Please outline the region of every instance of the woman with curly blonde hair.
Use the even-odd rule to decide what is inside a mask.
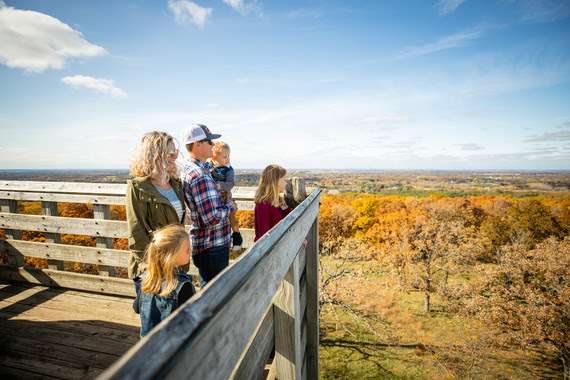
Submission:
[[[153,231],[171,224],[183,225],[185,214],[184,198],[175,161],[178,156],[178,150],[172,136],[165,132],[153,131],[143,135],[140,143],[133,152],[129,166],[134,179],[128,181],[128,186],[126,196],[126,210],[129,233],[129,247],[131,254],[128,265],[128,277],[134,280],[137,293],[140,289],[140,276],[145,270],[147,266],[144,260],[144,253]],[[188,265],[181,268],[187,272]]]

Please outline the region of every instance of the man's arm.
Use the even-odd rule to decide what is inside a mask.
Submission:
[[[195,179],[195,183],[191,189],[191,195],[196,205],[198,214],[205,225],[214,225],[227,218],[232,211],[234,211],[234,207],[232,203],[224,203],[221,198],[220,194],[213,180],[208,176],[197,176]]]

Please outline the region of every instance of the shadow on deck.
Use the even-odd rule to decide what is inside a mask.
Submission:
[[[94,379],[139,341],[140,317],[132,311],[132,297],[113,296],[58,288],[52,288],[22,283],[11,283],[1,282],[0,287],[0,373],[3,377],[28,379],[33,378]],[[68,305],[74,305],[72,310]]]

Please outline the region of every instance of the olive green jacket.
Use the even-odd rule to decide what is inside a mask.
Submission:
[[[178,218],[176,211],[167,198],[162,195],[152,184],[149,177],[137,177],[129,181],[126,194],[126,212],[129,235],[129,248],[131,253],[128,264],[128,274],[129,278],[133,279],[137,277],[146,270],[147,265],[144,261],[144,252],[146,247],[150,240],[150,236],[153,231],[171,224],[184,224]],[[179,179],[170,179],[170,183],[181,202],[183,209],[183,214],[182,221],[184,221],[185,211],[185,205],[182,185]],[[180,268],[183,272],[188,272],[188,265]]]

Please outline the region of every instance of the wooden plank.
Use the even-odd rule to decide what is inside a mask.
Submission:
[[[17,254],[29,257],[59,260],[92,264],[97,264],[124,267],[128,267],[128,260],[130,255],[130,251],[91,247],[45,243],[41,242],[21,241],[0,239],[0,253]]]
[[[114,295],[76,290],[56,287],[47,287],[29,283],[11,282],[0,283],[0,294],[3,300],[10,300],[12,297],[17,303],[19,299],[32,298],[40,300],[62,300],[63,303],[72,304],[83,304],[90,305],[94,303],[98,307],[103,303],[105,307],[116,309],[117,308],[121,309],[121,305],[128,305],[125,310],[131,310],[131,304],[135,297],[134,294],[130,296]]]
[[[126,379],[183,378],[187,377],[228,379],[269,304],[282,279],[293,261],[298,250],[291,247],[300,247],[311,226],[318,215],[318,191],[316,191],[270,232],[262,237],[248,252],[237,260],[232,267],[227,268],[186,304],[174,313],[101,376],[102,379]]]
[[[109,220],[111,219],[110,209],[110,205],[93,205],[94,213],[94,219],[98,219]],[[113,249],[113,244],[112,239],[107,237],[96,237],[96,243],[98,248],[102,248]],[[102,265],[98,265],[99,275],[115,277],[115,268],[112,266]]]
[[[0,228],[28,230],[35,231],[55,233],[64,233],[100,237],[100,236],[116,238],[128,238],[128,233],[126,221],[99,220],[79,218],[59,217],[55,217],[36,215],[27,215],[6,213],[2,212],[0,215]]]
[[[44,258],[51,258],[64,261],[106,265],[118,267],[128,267],[129,251],[70,245],[49,244],[41,242],[20,241],[12,240],[0,239],[0,253],[6,253],[16,255],[22,255],[27,257]],[[198,269],[191,264],[188,274],[198,276]],[[234,262],[231,259],[230,265]]]
[[[60,344],[49,342],[45,342],[39,339],[30,339],[25,337],[2,334],[0,340],[3,346],[10,350],[26,354],[27,361],[30,362],[35,359],[50,365],[45,365],[46,370],[55,367],[62,372],[60,376],[71,379],[90,378],[94,378],[117,359],[118,355],[111,355],[99,352],[75,348],[64,343]],[[0,360],[6,360],[10,361],[10,357],[0,356]],[[47,372],[51,377],[57,373],[51,372]],[[40,360],[44,358],[49,360]]]
[[[17,213],[17,201],[11,200],[1,199],[1,211],[8,213]],[[20,240],[21,238],[21,233],[20,229],[9,229],[5,228],[4,231],[5,236],[7,239]],[[21,255],[9,255],[8,258],[9,263],[13,265],[24,266],[24,260]]]
[[[26,191],[52,193],[79,194],[100,194],[122,196],[126,195],[127,184],[97,183],[69,182],[28,181],[4,181],[0,181],[0,190],[5,191]]]
[[[250,340],[243,354],[233,372],[230,376],[230,379],[260,379],[262,375],[269,357],[274,346],[273,306],[271,304],[267,309],[265,314],[262,320],[259,324],[255,333]]]
[[[300,307],[300,292],[299,285],[301,268],[299,266],[299,260],[297,255],[297,259],[293,262],[284,279],[274,301],[275,348],[276,375],[278,379],[301,379],[302,358],[301,354],[300,327],[301,320]]]
[[[56,193],[28,192],[14,191],[0,191],[0,199],[6,199],[22,201],[42,201],[66,203],[79,203],[96,204],[119,205],[125,205],[125,195],[119,196],[88,194],[78,194]]]
[[[242,236],[243,240],[242,248],[248,248],[253,246],[254,242],[255,235],[255,231],[254,229],[244,228],[240,228],[240,232]]]
[[[71,182],[24,181],[0,181],[0,191],[7,192],[25,192],[48,193],[75,194],[92,194],[112,196],[124,197],[127,189],[127,184],[93,183]],[[253,199],[257,187],[234,187],[232,190],[232,196],[236,199]]]
[[[307,249],[305,274],[306,280],[306,336],[307,344],[305,358],[306,356],[306,378],[311,379],[319,379],[319,260],[318,256],[319,246],[318,248],[319,236],[318,220],[317,218],[309,231]]]
[[[17,320],[10,320],[0,324],[0,334],[3,336],[11,336],[19,339],[40,340],[44,343],[48,343],[73,347],[83,351],[93,351],[102,354],[105,366],[100,368],[105,369],[120,356],[134,344],[117,339],[111,339],[97,334],[97,327],[92,325],[91,328],[83,331],[78,331],[71,329],[64,331],[60,329],[53,329],[50,322],[37,322]],[[76,358],[72,358],[75,363],[82,364]],[[108,355],[114,356],[109,363]]]
[[[246,199],[249,200],[253,200],[257,187],[241,187],[237,186],[232,189],[232,197],[237,200],[242,200]]]
[[[56,202],[50,202],[42,201],[41,203],[43,215],[48,216],[58,216],[58,206]],[[61,244],[61,235],[56,233],[45,233],[45,239],[46,243],[52,243]],[[49,269],[56,270],[64,270],[64,265],[63,261],[48,259],[48,265]]]
[[[0,318],[8,320],[14,323],[15,329],[20,322],[23,328],[28,328],[27,324],[34,323],[43,323],[53,331],[64,332],[72,330],[85,337],[96,336],[101,339],[105,339],[112,342],[120,342],[121,345],[129,345],[123,352],[123,353],[140,340],[140,322],[138,326],[117,322],[121,315],[117,315],[114,322],[109,321],[105,322],[100,321],[96,323],[89,319],[83,320],[51,320],[45,321],[48,317],[64,319],[69,306],[69,304],[66,309],[51,313],[45,310],[39,312],[25,311],[23,316],[7,311],[0,310]],[[92,313],[92,317],[96,316],[96,313]]]
[[[61,379],[61,377],[53,377],[43,373],[32,372],[30,365],[25,365],[24,370],[10,366],[6,363],[2,362],[1,374],[2,374],[4,378],[11,379],[30,379],[30,378],[46,380]]]
[[[56,271],[44,269],[25,267],[17,267],[9,265],[0,264],[0,280],[21,281],[48,286],[56,286],[111,294],[132,296],[134,293],[134,288],[132,280],[76,273],[72,272]]]
[[[139,319],[125,323],[135,313],[125,307],[132,303],[132,298],[104,295],[14,283],[0,283],[0,348],[0,372],[4,378],[68,378],[75,379],[94,378],[139,340]]]
[[[49,358],[41,354],[35,355],[25,351],[24,352],[13,349],[14,354],[10,356],[0,356],[0,366],[2,366],[2,372],[7,369],[6,373],[1,373],[4,375],[26,371],[28,375],[19,379],[31,379],[36,378],[41,379],[48,378],[67,379],[71,380],[78,379],[93,379],[103,370],[99,369],[94,369],[84,365],[80,365],[67,362],[54,358]],[[11,344],[8,338],[0,338],[0,343],[7,346]],[[42,348],[49,352],[47,347],[43,346]],[[19,378],[3,377],[10,379],[17,379]],[[24,350],[29,347],[23,347]]]
[[[0,318],[12,321],[20,321],[23,323],[38,323],[49,322],[50,329],[63,331],[76,330],[85,336],[99,336],[106,339],[123,342],[132,345],[138,342],[140,338],[140,318],[135,321],[133,321],[130,315],[135,313],[131,310],[124,312],[116,311],[114,317],[107,316],[99,317],[97,310],[92,310],[90,314],[83,312],[79,313],[70,313],[69,303],[58,308],[53,308],[30,305],[4,303],[5,310],[0,310]],[[100,304],[95,299],[94,304]],[[92,318],[100,318],[95,320]]]
[[[117,302],[114,300],[106,300],[103,298],[84,297],[79,294],[67,295],[65,292],[60,294],[50,291],[50,288],[44,288],[40,291],[34,288],[22,291],[22,295],[15,294],[8,298],[0,300],[0,303],[10,312],[33,310],[35,316],[43,312],[50,313],[54,311],[68,310],[67,314],[63,317],[66,319],[72,318],[91,319],[95,314],[99,320],[109,322],[114,322],[120,318],[121,322],[138,327],[140,326],[140,317],[132,310],[132,298],[127,301]],[[69,310],[71,304],[73,310]],[[20,316],[15,316],[15,318],[20,318]]]
[[[254,211],[254,207],[255,207],[254,203],[252,201],[236,200],[236,205],[237,203],[238,210],[247,211]]]

